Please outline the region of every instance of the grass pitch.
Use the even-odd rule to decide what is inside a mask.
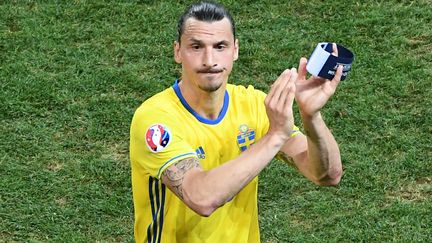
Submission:
[[[172,57],[172,46],[175,36],[177,18],[190,1],[28,1],[0,1],[0,184],[0,241],[133,242],[133,210],[128,153],[129,127],[133,112],[143,100],[171,85],[181,72]],[[265,91],[284,69],[296,66],[301,56],[309,56],[318,42],[325,41],[337,42],[353,50],[356,56],[349,78],[340,85],[335,95],[323,110],[324,117],[340,144],[345,173],[340,186],[335,188],[318,188],[303,178],[293,169],[276,160],[260,174],[259,197],[262,242],[428,242],[432,241],[432,148],[431,144],[432,126],[432,67],[432,2],[428,0],[412,1],[224,1],[237,21],[240,55],[230,80],[236,84],[251,84]]]

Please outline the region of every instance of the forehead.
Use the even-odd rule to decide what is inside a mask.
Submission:
[[[181,40],[204,39],[222,39],[227,41],[234,40],[233,34],[230,21],[226,18],[221,19],[223,20],[210,22],[200,21],[194,18],[190,18],[186,20],[184,27],[184,31]]]

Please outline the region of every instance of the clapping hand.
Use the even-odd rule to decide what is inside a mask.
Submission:
[[[342,65],[339,66],[333,79],[331,80],[326,79],[314,76],[312,76],[308,79],[306,79],[307,72],[306,68],[307,60],[306,58],[301,58],[299,64],[298,72],[298,76],[296,82],[296,86],[295,99],[299,107],[301,113],[305,116],[311,117],[319,112],[322,107],[326,104],[330,97],[334,94],[339,83],[341,78],[343,67]],[[333,43],[333,51],[332,55],[337,56],[338,54],[337,47],[335,43]]]

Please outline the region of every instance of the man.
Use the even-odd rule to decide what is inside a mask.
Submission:
[[[228,77],[238,56],[239,44],[235,36],[235,27],[233,19],[221,5],[210,3],[200,3],[190,6],[178,21],[178,39],[174,45],[174,60],[182,66],[181,78],[171,87],[146,100],[136,111],[131,126],[130,150],[132,169],[132,181],[135,212],[135,237],[137,242],[260,242],[259,233],[257,199],[257,175],[278,153],[280,158],[290,162],[308,179],[319,185],[330,186],[338,184],[342,173],[340,154],[337,143],[321,117],[320,110],[335,91],[341,76],[342,69],[338,68],[335,78],[331,81],[315,77],[306,80],[306,58],[300,59],[298,74],[295,68],[284,71],[275,82],[267,95],[251,86],[247,88],[228,84]],[[294,123],[292,107],[295,97],[307,137],[300,133]]]

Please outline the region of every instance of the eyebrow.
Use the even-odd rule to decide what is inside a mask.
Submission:
[[[216,46],[221,45],[226,45],[227,46],[231,43],[227,42],[229,41],[224,40],[220,41],[215,44]]]
[[[193,38],[188,39],[193,43],[197,43],[200,44],[204,43],[200,40],[196,39],[192,37]]]
[[[200,40],[196,39],[192,37],[193,38],[188,39],[193,43],[200,44],[200,45],[204,44],[204,42]],[[218,42],[214,44],[214,46],[221,45],[221,44],[225,45],[229,45],[229,42],[225,40],[221,40],[223,41],[218,41]]]

